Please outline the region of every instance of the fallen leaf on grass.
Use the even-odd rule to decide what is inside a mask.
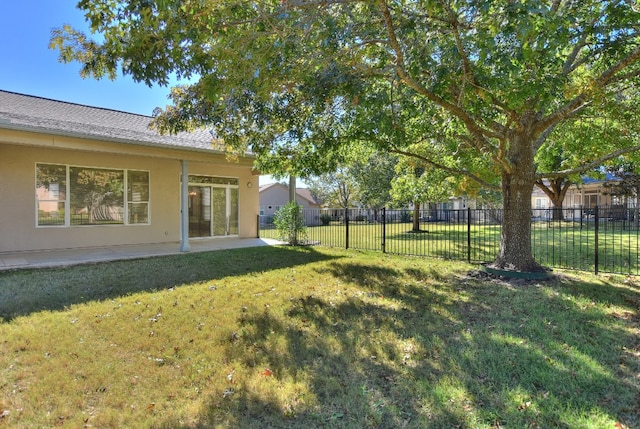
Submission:
[[[529,401],[526,402],[521,404],[518,407],[519,410],[523,410],[527,409],[531,406],[531,402]]]
[[[266,368],[265,368],[262,374],[262,375],[266,377],[271,376],[272,376],[272,371],[270,369]]]

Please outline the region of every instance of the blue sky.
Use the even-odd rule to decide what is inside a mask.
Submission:
[[[25,94],[146,115],[151,115],[155,107],[163,107],[168,104],[169,87],[154,86],[150,88],[143,83],[137,83],[128,77],[120,77],[114,81],[107,79],[98,80],[81,78],[79,74],[80,67],[78,63],[63,64],[58,61],[58,52],[48,48],[51,30],[69,24],[80,30],[88,30],[83,13],[76,8],[77,0],[3,0],[0,24],[0,89]],[[273,181],[269,176],[261,176],[260,180],[261,184]]]
[[[150,88],[129,78],[121,77],[115,81],[87,79],[82,79],[79,74],[80,65],[76,63],[65,64],[58,62],[58,52],[48,48],[51,30],[68,23],[78,29],[87,29],[82,12],[74,7],[78,0],[10,0],[3,3],[0,18],[0,57],[3,61],[0,65],[0,89],[66,101],[148,115],[158,106],[163,107],[168,103],[167,96],[170,88],[158,87]]]

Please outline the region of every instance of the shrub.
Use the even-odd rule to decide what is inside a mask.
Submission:
[[[306,236],[306,228],[302,211],[302,207],[293,202],[291,202],[276,211],[274,215],[274,223],[278,232],[278,238],[293,246],[302,244]]]
[[[329,225],[332,219],[331,215],[326,213],[322,214],[321,214],[319,218],[322,225],[325,226]]]

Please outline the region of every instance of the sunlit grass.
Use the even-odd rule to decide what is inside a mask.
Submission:
[[[640,427],[640,287],[630,278],[563,275],[545,283],[497,281],[470,274],[476,267],[466,264],[334,249],[277,247],[223,251],[54,269],[0,273],[0,394],[0,427],[343,427],[347,428],[502,427]]]
[[[326,226],[307,226],[307,235],[310,242],[323,246],[382,251],[393,254],[435,257],[447,259],[475,262],[492,262],[498,253],[500,241],[500,225],[439,222],[420,222],[421,233],[412,232],[412,223],[389,223],[384,227],[378,223],[354,222],[349,224],[349,240],[344,223],[334,222]],[[538,262],[547,267],[595,272],[596,262],[596,234],[593,222],[553,221],[533,222],[531,243],[534,256]],[[598,272],[638,274],[640,268],[640,230],[634,229],[628,224],[603,221],[598,234]],[[259,232],[262,237],[277,238],[277,231],[273,229],[264,229]]]

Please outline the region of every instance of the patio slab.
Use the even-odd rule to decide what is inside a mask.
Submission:
[[[175,242],[161,243],[133,245],[95,247],[89,248],[67,249],[6,253],[0,253],[0,271],[7,270],[75,265],[108,261],[121,260],[180,254],[180,243]],[[255,238],[248,239],[232,238],[193,239],[190,243],[190,253],[212,251],[228,249],[276,245],[282,243],[276,240]]]

